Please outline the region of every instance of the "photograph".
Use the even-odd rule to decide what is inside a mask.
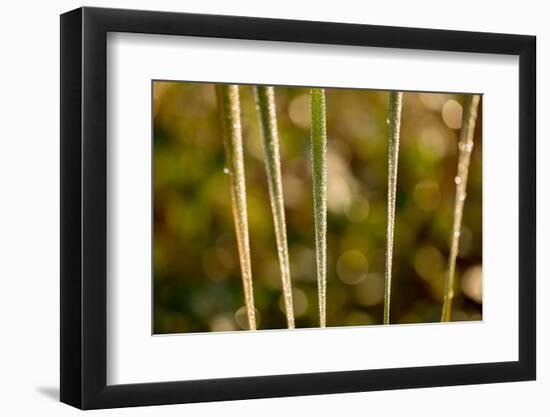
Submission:
[[[482,95],[469,92],[390,91],[378,89],[338,88],[318,86],[278,86],[192,82],[181,80],[152,80],[152,242],[153,334],[305,329],[349,326],[412,325],[483,320],[482,117]]]
[[[199,403],[220,401],[225,415],[231,403],[240,417],[248,404],[263,413],[267,398],[296,410],[342,410],[350,400],[366,399],[360,407],[389,415],[427,409],[436,386],[439,394],[431,409],[469,414],[475,402],[480,414],[494,415],[495,403],[503,410],[537,409],[544,385],[538,385],[537,343],[546,336],[537,331],[537,250],[537,184],[537,150],[540,37],[546,29],[542,17],[525,18],[531,8],[503,11],[496,20],[485,6],[455,8],[444,17],[382,2],[362,14],[359,3],[328,12],[294,3],[292,13],[259,12],[223,2],[206,10],[161,10],[76,6],[62,12],[55,40],[57,65],[39,67],[55,74],[57,81],[32,83],[42,94],[21,94],[21,83],[11,83],[20,98],[4,100],[16,110],[12,144],[33,144],[29,152],[8,152],[14,165],[8,178],[28,175],[29,186],[12,185],[26,198],[9,199],[4,206],[26,214],[23,222],[4,215],[19,237],[10,244],[25,249],[8,281],[29,285],[29,279],[13,279],[29,265],[41,288],[6,291],[16,348],[52,338],[51,349],[26,368],[15,360],[11,380],[42,384],[35,394],[43,398],[57,385],[59,401],[81,410],[118,408],[160,406],[171,415]],[[57,166],[52,208],[60,227],[41,243],[34,231],[56,223],[37,215],[45,200],[41,165]],[[18,62],[43,62],[42,36],[30,33],[28,48],[15,47]],[[45,252],[55,239],[59,237],[56,284],[44,280]],[[22,128],[49,124],[59,129],[59,146],[49,146],[43,135],[24,134]],[[32,114],[27,97],[59,97],[61,103]],[[22,304],[21,293],[41,301]],[[457,402],[457,389],[473,397]],[[41,14],[37,27],[52,23]],[[34,79],[19,73],[6,79]],[[528,401],[500,401],[521,395]],[[38,334],[27,330],[38,319]],[[318,405],[326,397],[336,407]],[[12,404],[29,404],[27,395]],[[60,304],[46,309],[45,301]]]

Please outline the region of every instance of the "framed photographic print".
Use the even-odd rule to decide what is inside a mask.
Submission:
[[[535,180],[535,38],[530,36],[129,10],[82,8],[61,15],[61,401],[85,409],[531,380],[536,375],[535,258],[536,203]]]

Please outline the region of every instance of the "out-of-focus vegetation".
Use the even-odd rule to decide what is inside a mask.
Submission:
[[[233,220],[228,176],[224,173],[225,156],[214,85],[198,83],[153,82],[154,137],[154,333],[170,333],[237,330],[248,328]],[[386,241],[388,92],[350,89],[326,89],[328,150],[327,317],[327,326],[382,324],[384,288],[384,258]],[[457,94],[403,93],[393,259],[391,323],[437,322],[440,318],[451,236],[458,149],[457,144],[465,96]],[[310,149],[310,101],[308,88],[275,87],[280,142],[281,164],[296,327],[317,327],[319,323]],[[242,121],[250,240],[257,325],[259,329],[286,329],[280,274],[258,118],[251,86],[241,86]],[[457,275],[452,321],[481,319],[482,207],[482,116],[480,108],[474,140],[457,266]]]

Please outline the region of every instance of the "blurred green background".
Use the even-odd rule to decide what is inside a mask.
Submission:
[[[154,334],[238,330],[247,327],[229,191],[229,179],[224,173],[224,151],[213,84],[154,81],[153,85],[154,149]],[[369,325],[382,323],[386,222],[387,168],[387,129],[388,91],[326,88],[328,144],[328,235],[327,326]],[[458,140],[465,95],[404,92],[398,177],[392,289],[392,323],[439,322],[452,225]],[[297,327],[317,327],[318,315],[310,154],[310,127],[309,92],[307,88],[275,87],[289,250]],[[258,119],[251,86],[241,86],[242,118],[249,226],[255,301],[259,329],[280,329],[286,327],[278,261]],[[481,320],[482,208],[482,115],[480,106],[470,170],[460,246],[452,321]]]

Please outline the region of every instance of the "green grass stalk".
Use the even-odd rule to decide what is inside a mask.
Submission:
[[[388,128],[389,133],[388,142],[388,184],[387,207],[387,230],[386,234],[387,242],[386,246],[385,267],[384,304],[383,321],[384,324],[390,324],[390,318],[391,289],[392,277],[392,266],[395,218],[396,189],[397,179],[400,132],[402,101],[403,92],[390,92],[389,97]]]
[[[226,168],[225,172],[229,174],[231,200],[241,272],[249,330],[256,330],[256,319],[254,303],[248,226],[247,211],[245,173],[243,153],[239,89],[238,85],[224,85],[220,84],[216,86],[216,90],[221,118],[226,158]]]
[[[326,258],[327,246],[326,242],[327,222],[327,144],[326,121],[326,106],[325,93],[324,89],[318,88],[312,88],[310,93],[311,97],[311,140],[312,162],[313,195],[314,209],[315,237],[317,272],[319,307],[319,317],[320,327],[326,327]]]
[[[276,240],[278,256],[280,267],[287,327],[291,329],[295,328],[295,321],[293,307],[292,285],[291,281],[287,238],[281,170],[279,143],[274,88],[269,86],[256,86],[253,87],[259,119],[265,162],[266,173],[268,181],[270,200]]]
[[[458,148],[459,153],[458,157],[457,172],[455,179],[456,190],[455,193],[455,201],[453,215],[453,225],[451,239],[448,269],[445,282],[444,291],[444,297],[441,318],[441,322],[447,322],[451,320],[452,304],[454,296],[454,287],[456,267],[456,259],[458,255],[460,238],[462,225],[463,209],[466,195],[470,159],[474,144],[473,140],[480,98],[480,95],[469,95],[466,99],[463,115]]]

